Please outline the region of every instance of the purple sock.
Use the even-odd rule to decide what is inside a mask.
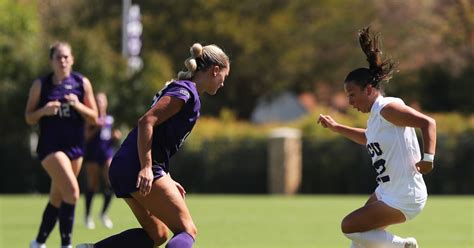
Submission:
[[[129,229],[118,234],[109,237],[94,244],[94,248],[102,248],[125,247],[136,247],[145,248],[149,247],[150,248],[154,247],[154,242],[148,235],[144,229],[140,228],[135,228],[133,229]]]
[[[90,214],[91,209],[92,201],[94,194],[95,193],[91,190],[87,190],[85,194],[85,214],[87,218]]]
[[[62,203],[59,210],[59,224],[61,239],[61,245],[64,246],[71,245],[71,240],[74,221],[74,217],[75,205],[73,204],[69,204],[65,202],[62,202]]]
[[[167,243],[166,248],[190,248],[193,246],[194,240],[192,236],[186,232],[182,232],[173,236],[173,238]]]
[[[104,194],[103,192],[104,199],[102,211],[102,214],[105,214],[107,211],[110,205],[112,199],[113,193],[114,192],[110,189],[105,189]]]
[[[59,209],[54,206],[49,202],[48,203],[43,213],[42,220],[38,234],[36,240],[39,243],[45,243],[49,235],[53,229],[56,223],[58,216]]]

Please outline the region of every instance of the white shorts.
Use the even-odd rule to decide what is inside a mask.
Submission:
[[[378,200],[382,201],[389,206],[398,210],[402,212],[405,216],[406,220],[410,220],[417,216],[422,210],[424,207],[426,203],[426,199],[420,202],[416,202],[404,203],[400,202],[395,199],[391,198],[388,196],[383,196],[377,191],[378,187],[375,191],[376,196]]]

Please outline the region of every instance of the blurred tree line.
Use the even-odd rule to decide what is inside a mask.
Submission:
[[[25,124],[23,115],[29,88],[34,79],[49,72],[48,46],[56,40],[71,42],[75,59],[74,69],[86,75],[92,82],[95,90],[109,93],[111,111],[119,122],[130,126],[147,108],[154,94],[183,67],[184,59],[189,56],[188,48],[195,42],[218,44],[230,55],[233,68],[223,90],[213,97],[203,97],[203,114],[217,116],[224,110],[231,111],[240,119],[248,119],[259,97],[273,97],[284,91],[314,93],[319,104],[331,104],[331,95],[342,90],[342,81],[347,73],[354,68],[366,66],[365,58],[359,47],[356,34],[360,28],[369,25],[382,35],[384,54],[398,61],[400,70],[386,88],[387,94],[402,97],[410,104],[418,104],[422,109],[435,112],[458,112],[468,115],[474,113],[474,99],[471,95],[474,90],[474,12],[471,0],[436,0],[424,1],[370,0],[333,1],[293,0],[159,0],[137,0],[132,2],[140,5],[144,27],[142,55],[144,62],[144,69],[135,75],[126,74],[126,61],[121,55],[121,28],[122,2],[115,0],[90,1],[81,0],[0,0],[0,109],[2,117],[0,132],[0,166],[6,169],[0,184],[0,193],[7,188],[21,190],[30,189],[35,182],[29,175],[40,171],[39,165],[32,168],[33,160],[29,155],[29,135],[32,129]]]

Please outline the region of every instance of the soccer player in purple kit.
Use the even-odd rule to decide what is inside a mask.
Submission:
[[[132,130],[115,155],[110,166],[109,177],[116,196],[120,198],[124,198],[142,227],[130,229],[100,241],[94,244],[82,244],[76,247],[81,248],[93,247],[97,248],[114,247],[154,247],[167,241],[168,228],[175,234],[167,243],[167,248],[187,248],[192,247],[197,234],[197,230],[184,200],[185,191],[180,185],[172,179],[169,173],[169,160],[178,150],[190,133],[200,114],[200,94],[205,93],[213,95],[223,86],[225,78],[230,74],[230,62],[228,56],[216,45],[203,46],[196,42],[190,50],[192,56],[185,61],[186,71],[178,72],[178,78],[167,83],[165,87],[155,95],[151,108],[139,119],[137,127]]]
[[[57,42],[50,49],[49,57],[53,72],[34,81],[30,90],[25,112],[26,122],[30,125],[39,124],[40,135],[37,150],[39,160],[51,179],[49,201],[44,211],[39,231],[35,240],[31,241],[30,248],[46,248],[45,242],[58,219],[62,247],[72,247],[71,243],[74,218],[75,205],[79,197],[79,188],[77,177],[82,164],[84,149],[84,130],[85,122],[95,123],[97,118],[97,110],[91,83],[87,78],[78,73],[72,71],[72,66],[74,62],[70,45],[64,42]]]
[[[107,212],[111,202],[113,194],[108,177],[108,171],[112,158],[114,145],[122,136],[121,132],[117,129],[113,129],[114,118],[107,113],[108,102],[106,93],[100,92],[96,94],[96,100],[99,113],[98,121],[96,125],[86,125],[86,150],[84,158],[84,166],[86,171],[87,185],[85,192],[85,224],[87,229],[95,229],[95,224],[91,215],[92,202],[94,194],[99,191],[100,182],[103,181],[103,206],[101,212],[100,218],[104,226],[110,229],[113,227],[113,223],[108,216]]]

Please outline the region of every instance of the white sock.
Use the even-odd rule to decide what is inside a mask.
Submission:
[[[392,234],[384,230],[371,230],[371,231],[355,233],[343,234],[348,238],[354,241],[358,244],[365,246],[370,247],[370,245],[385,245],[389,244],[394,248],[404,248],[405,244],[405,239]]]
[[[350,248],[365,248],[363,246],[353,241],[352,240]]]

